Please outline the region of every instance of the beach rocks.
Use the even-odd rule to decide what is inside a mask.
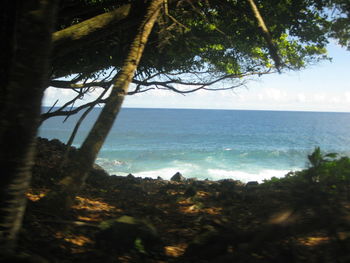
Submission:
[[[192,185],[191,185],[188,187],[187,188],[184,193],[184,196],[188,197],[192,197],[196,195],[197,193],[197,189]]]
[[[195,236],[193,240],[186,249],[185,254],[188,257],[194,257],[206,260],[216,258],[226,253],[227,252],[228,244],[226,237],[219,231],[212,226],[205,226],[207,230]]]
[[[182,176],[183,175],[179,172],[178,172],[173,176],[172,176],[170,180],[172,181],[179,182],[185,182],[186,180],[186,178]]]
[[[163,248],[163,244],[155,228],[149,223],[143,220],[128,216],[123,216],[115,219],[104,221],[99,225],[100,231],[96,235],[96,246],[101,249],[119,251],[126,251],[135,250],[141,253],[148,254],[157,253],[161,252]]]
[[[248,189],[254,189],[255,188],[260,184],[256,181],[251,181],[247,182],[247,183],[245,187]]]
[[[193,177],[192,178],[188,178],[187,181],[190,183],[196,182],[197,180],[197,178]]]
[[[136,178],[135,177],[133,174],[130,173],[125,177],[132,180]]]
[[[87,176],[86,183],[92,185],[93,185],[96,187],[102,187],[107,184],[108,184],[109,176],[109,174],[100,166],[96,164],[94,164],[93,167],[90,172],[88,178]]]
[[[108,172],[105,171],[104,168],[103,168],[99,165],[98,164],[94,164],[93,167],[92,172],[101,176],[109,176]]]

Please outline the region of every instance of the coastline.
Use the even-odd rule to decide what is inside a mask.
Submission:
[[[315,194],[319,189],[303,182],[278,180],[273,182],[260,184],[253,182],[246,184],[233,180],[223,180],[215,181],[184,178],[179,174],[170,180],[110,175],[100,167],[96,165],[90,174],[83,189],[77,195],[75,201],[68,214],[52,215],[39,201],[50,191],[55,189],[55,185],[61,179],[55,176],[55,166],[59,161],[65,145],[57,140],[38,139],[39,148],[33,171],[32,188],[27,192],[28,206],[19,247],[22,252],[35,258],[40,257],[42,262],[92,263],[107,262],[145,262],[149,263],[216,262],[258,263],[265,262],[291,262],[290,257],[294,258],[293,262],[317,262],[321,258],[331,258],[335,261],[345,262],[349,260],[346,246],[350,246],[350,237],[344,236],[344,240],[338,241],[328,235],[331,222],[338,222],[343,217],[343,212],[350,213],[347,208],[338,213],[344,200],[341,193],[342,202],[336,204],[337,211],[333,210],[333,206],[323,205],[333,199],[326,201],[322,195]]]
[[[171,180],[110,175],[99,166],[95,166],[87,180],[85,186],[78,194],[73,205],[68,213],[58,218],[41,206],[40,200],[53,189],[60,178],[54,176],[55,166],[65,148],[64,144],[57,140],[37,139],[39,144],[36,161],[33,171],[32,187],[27,193],[28,207],[19,248],[24,254],[42,258],[41,262],[93,263],[106,262],[148,262],[152,263],[215,262],[259,263],[264,262],[317,262],[321,258],[329,258],[334,261],[348,262],[349,258],[346,247],[350,247],[350,239],[343,225],[337,230],[345,238],[337,241],[329,233],[331,222],[341,222],[344,212],[350,214],[349,209],[343,206],[346,196],[340,195],[342,202],[328,203],[327,197],[317,193],[320,189],[305,182],[282,180],[260,184],[253,182],[246,184],[233,180],[222,180],[216,181],[185,178],[178,174]],[[109,225],[107,229],[99,227]]]
[[[107,172],[106,169],[96,162],[94,166],[96,171],[98,171],[109,176],[126,177],[130,174],[129,178],[133,177],[139,180],[143,179],[152,180],[162,178],[162,180],[166,182],[171,181],[171,178],[177,173],[181,174],[190,181],[205,181],[220,182],[225,180],[238,182],[243,185],[251,181],[256,181],[260,183],[273,177],[279,178],[283,177],[291,171],[287,170],[268,170],[268,172],[273,172],[264,177],[263,174],[256,174],[237,171],[228,171],[211,169],[212,173],[212,177],[206,178],[190,177],[178,170],[174,169],[161,169],[158,171],[150,171],[135,173],[120,173],[116,174]],[[46,163],[44,159],[39,161],[42,165],[46,165],[54,167],[59,163],[61,157],[66,149],[65,144],[56,139],[51,140],[38,137],[39,148],[39,155],[42,157],[46,156],[47,158]],[[75,148],[71,146],[72,152],[75,152]],[[242,178],[237,180],[235,177]]]

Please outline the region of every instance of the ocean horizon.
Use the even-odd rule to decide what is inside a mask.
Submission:
[[[290,171],[300,170],[307,167],[307,155],[311,153],[315,147],[320,147],[323,152],[336,152],[342,155],[350,156],[350,113],[342,112],[284,111],[258,110],[185,109],[148,108],[123,108],[120,113],[96,161],[100,165],[111,174],[122,175],[132,174],[136,176],[168,179],[177,172],[182,173],[186,178],[211,179],[209,180],[232,179],[244,181],[260,181],[274,177],[282,177]],[[64,117],[55,117],[44,122],[39,131],[39,136],[51,139],[58,139],[66,143],[75,124],[80,114],[71,117],[63,124]],[[90,114],[81,126],[73,145],[79,147],[96,119],[101,109],[96,107]],[[42,111],[46,111],[49,107],[44,107]]]

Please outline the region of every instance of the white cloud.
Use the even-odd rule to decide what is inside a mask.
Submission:
[[[330,102],[337,104],[338,103],[341,101],[339,97],[335,96],[333,97],[331,97]]]
[[[274,101],[284,101],[286,99],[287,95],[283,90],[275,88],[267,88],[263,91],[268,100],[269,99],[270,99]]]
[[[212,92],[201,90],[185,96],[168,91],[160,90],[154,90],[144,93],[127,97],[124,106],[131,107],[166,107],[189,108],[208,108],[239,109],[304,110],[327,111],[350,111],[350,76],[348,71],[350,58],[350,53],[336,46],[330,44],[330,55],[334,58],[332,63],[322,63],[305,70],[297,72],[289,72],[286,74],[278,74],[264,75],[257,81],[253,81],[247,82],[246,89],[242,87],[229,91],[222,91]],[[59,106],[76,94],[66,90],[50,88],[45,91],[44,105],[52,105],[59,97]],[[84,102],[91,100],[96,96],[97,90],[85,98]],[[220,84],[223,88],[226,84]]]
[[[326,101],[326,97],[325,93],[321,92],[323,93],[315,94],[313,96],[313,101],[321,103]]]
[[[304,93],[301,93],[297,94],[297,101],[301,103],[305,103],[307,100],[307,99]]]
[[[345,97],[347,102],[350,102],[350,92],[345,92],[345,96],[343,97]]]

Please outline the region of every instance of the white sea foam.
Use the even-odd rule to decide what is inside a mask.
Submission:
[[[178,160],[175,160],[171,162],[171,164],[177,166],[173,168],[179,167],[177,168],[182,168],[187,170],[192,169],[190,170],[195,170],[200,169],[200,166],[197,165],[192,163],[182,161]]]
[[[103,167],[111,174],[113,174],[125,176],[130,173],[137,177],[147,178],[146,177],[155,179],[160,176],[164,179],[169,180],[175,173],[179,172],[187,178],[195,177],[202,180],[207,178],[211,180],[231,179],[238,180],[243,182],[254,181],[262,182],[265,179],[269,179],[273,177],[283,177],[291,170],[282,169],[279,170],[275,169],[257,169],[256,171],[238,170],[232,170],[225,168],[222,166],[215,165],[215,168],[203,167],[199,165],[181,160],[173,160],[168,167],[158,168],[149,170],[137,171],[131,171],[134,169],[128,166],[123,162],[116,160],[111,160],[104,158],[98,158],[97,163]],[[213,158],[210,156],[205,159],[213,162]],[[292,170],[300,170],[298,167]],[[130,170],[130,172],[126,171]]]
[[[147,178],[145,177],[156,179],[159,175],[162,179],[169,180],[175,173],[179,172],[185,176],[186,177],[187,177],[186,174],[189,174],[190,169],[180,169],[176,167],[173,167],[169,168],[165,168],[154,170],[147,171],[141,172],[133,173],[134,176],[138,177]]]
[[[105,158],[98,158],[97,157],[96,162],[99,164],[103,166],[118,166],[125,165],[125,162],[117,160],[112,160]]]
[[[268,169],[260,170],[259,172],[255,173],[250,173],[242,171],[236,170],[232,170],[212,169],[208,169],[208,174],[212,180],[229,179],[239,180],[243,182],[254,181],[262,182],[265,179],[269,179],[273,177],[277,177],[278,178],[282,177],[287,174],[290,170],[276,170]]]
[[[182,167],[177,166],[144,171],[131,173],[137,177],[147,178],[145,177],[156,179],[158,176],[168,181],[175,173],[180,172],[184,177],[188,178],[195,177],[201,180],[207,179],[213,180],[230,179],[239,180],[243,182],[256,181],[261,182],[266,179],[269,179],[273,177],[278,177],[276,178],[284,177],[291,170],[282,170],[264,169],[257,172],[249,172],[238,170],[212,169],[205,170],[201,170],[195,165],[185,165]],[[126,176],[129,173],[114,171],[108,171],[112,174],[114,174]],[[297,168],[292,170],[298,170]]]

